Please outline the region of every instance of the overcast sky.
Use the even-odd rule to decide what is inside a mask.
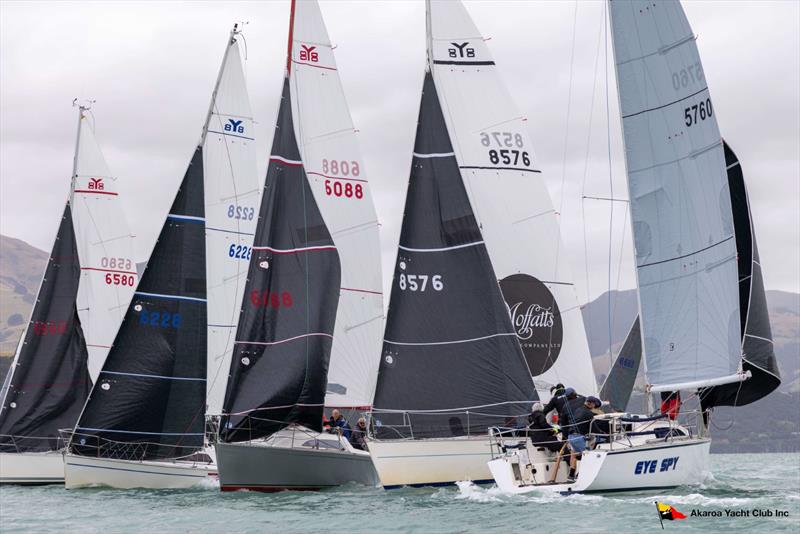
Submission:
[[[96,134],[113,174],[119,177],[130,224],[137,237],[137,256],[143,261],[152,247],[199,135],[228,33],[233,22],[246,21],[248,87],[258,128],[260,176],[264,176],[284,70],[289,0],[265,2],[1,2],[0,7],[0,231],[49,251],[69,187],[76,128],[75,97],[95,99]],[[500,72],[528,122],[538,161],[562,221],[562,233],[582,301],[606,291],[611,263],[611,287],[633,287],[633,265],[625,203],[614,204],[614,224],[609,242],[610,203],[580,199],[584,195],[610,195],[605,98],[603,2],[573,2],[465,2],[478,27],[487,38]],[[800,2],[688,1],[683,4],[695,32],[722,134],[739,155],[748,185],[767,289],[800,290]],[[423,0],[402,1],[321,2],[340,73],[361,144],[381,223],[385,284],[388,288],[398,238],[425,61]],[[610,86],[613,195],[627,198],[614,85]]]

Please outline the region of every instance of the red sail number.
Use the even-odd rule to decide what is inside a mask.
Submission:
[[[113,285],[134,286],[135,280],[134,275],[128,275],[116,273],[106,273],[105,278],[105,282],[109,285]]]
[[[325,180],[325,191],[327,196],[331,196],[362,199],[363,197],[363,188],[361,184],[356,184],[355,186],[349,182],[343,183],[337,180]]]
[[[275,309],[282,307],[291,308],[293,304],[291,293],[287,292],[281,292],[283,293],[264,291],[265,292],[256,291],[252,291],[250,295],[250,301],[253,306],[258,307],[271,307]]]

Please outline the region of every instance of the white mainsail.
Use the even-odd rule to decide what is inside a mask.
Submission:
[[[88,353],[88,368],[92,382],[96,380],[117,333],[139,279],[133,254],[134,244],[120,197],[118,179],[112,175],[96,141],[87,113],[81,107],[71,195],[71,203],[81,274],[76,303]]]
[[[256,161],[256,146],[252,114],[238,41],[234,30],[228,44],[212,100],[202,146],[206,229],[206,269],[208,325],[207,338],[207,412],[212,415],[221,413],[236,330],[246,279],[252,244],[258,217],[258,206],[260,190]]]
[[[331,45],[318,3],[314,1],[296,2],[293,27],[290,31],[290,86],[295,132],[305,169],[314,197],[337,249],[341,264],[341,284],[328,377],[328,387],[325,406],[362,407],[371,405],[376,381],[381,349],[383,308],[378,222],[369,185],[354,128],[338,73]]]
[[[624,137],[635,246],[647,379],[653,391],[686,389],[741,380],[737,372],[741,354],[736,247],[730,195],[721,138],[693,32],[678,1],[651,2],[622,0],[609,3]]]
[[[543,180],[534,160],[533,146],[526,129],[526,118],[520,114],[497,71],[486,43],[460,1],[430,0],[428,53],[435,82],[455,153],[466,188],[521,343],[541,396],[549,397],[548,385],[561,382],[585,395],[597,393],[597,389],[580,308],[560,237],[558,218]]]

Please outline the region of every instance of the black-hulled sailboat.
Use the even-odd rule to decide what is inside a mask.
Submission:
[[[236,25],[230,34],[200,141],[194,152],[112,348],[72,435],[65,461],[66,488],[100,485],[123,488],[140,487],[164,488],[189,487],[217,475],[212,450],[208,445],[206,414],[214,415],[215,379],[228,362],[239,299],[243,293],[245,272],[255,224],[255,205],[258,197],[253,126],[239,47],[239,32]]]
[[[324,412],[335,408],[348,413],[370,409],[377,371],[383,313],[378,225],[372,197],[324,22],[317,1],[292,2],[286,72],[239,323],[216,449],[222,491],[245,489],[260,491],[314,490],[350,482],[377,485],[377,477],[368,453],[354,446],[345,434],[321,432]]]
[[[64,480],[62,453],[65,445],[59,431],[72,429],[108,352],[138,279],[133,254],[133,239],[121,206],[118,180],[109,171],[94,135],[89,107],[80,105],[78,109],[78,130],[70,192],[31,315],[0,395],[0,483],[33,484],[60,483]]]

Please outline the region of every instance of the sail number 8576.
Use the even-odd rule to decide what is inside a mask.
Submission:
[[[401,273],[399,277],[399,286],[402,291],[407,291],[405,290],[424,292],[429,287],[436,291],[442,291],[444,287],[442,275],[437,274],[433,275],[413,274],[409,274]]]

